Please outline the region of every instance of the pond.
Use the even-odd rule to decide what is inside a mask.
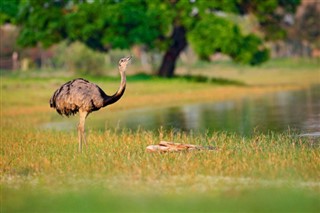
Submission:
[[[164,129],[173,129],[174,131],[199,132],[203,132],[222,131],[235,133],[246,136],[251,135],[255,132],[264,133],[272,131],[277,132],[294,131],[304,135],[316,136],[320,136],[320,85],[315,85],[303,90],[293,91],[284,91],[257,97],[247,97],[242,99],[219,102],[190,104],[176,107],[158,108],[148,108],[129,110],[115,113],[105,112],[97,114],[95,113],[87,119],[87,124],[88,128],[98,130],[104,130],[107,128],[128,128],[134,130],[139,128],[154,131],[158,131],[160,127]],[[78,117],[72,119],[72,121],[60,118],[58,122],[46,124],[48,128],[58,128],[65,129],[68,127],[75,128]]]

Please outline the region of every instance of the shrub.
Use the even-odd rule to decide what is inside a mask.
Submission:
[[[263,42],[260,38],[253,34],[245,35],[242,34],[239,27],[231,22],[225,19],[219,17],[211,16],[205,18],[198,22],[194,28],[189,34],[188,39],[195,51],[200,57],[202,59],[209,60],[210,55],[219,52],[230,56],[235,61],[239,63],[254,65],[260,64],[266,61],[269,57],[269,51],[263,46]]]
[[[57,67],[71,71],[80,74],[102,75],[106,64],[105,59],[105,55],[101,53],[93,51],[80,42],[76,42],[69,44],[62,42],[57,46],[55,56],[55,63]]]

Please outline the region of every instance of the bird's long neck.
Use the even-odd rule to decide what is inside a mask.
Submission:
[[[121,82],[118,90],[114,95],[110,96],[106,96],[104,99],[103,105],[104,107],[108,105],[112,104],[116,102],[121,98],[125,91],[126,85],[126,76],[124,71],[120,71],[121,78]]]

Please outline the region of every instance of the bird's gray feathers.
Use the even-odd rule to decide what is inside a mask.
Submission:
[[[121,98],[125,91],[126,85],[126,81],[125,70],[132,57],[131,56],[120,59],[118,68],[121,78],[119,89],[113,95],[109,96],[104,93],[100,87],[86,80],[81,78],[75,79],[64,84],[58,89],[54,93],[50,100],[50,107],[55,108],[59,114],[68,116],[73,115],[79,112],[80,122],[79,120],[78,131],[79,151],[82,152],[82,142],[86,145],[85,132],[84,130],[85,126],[85,119],[90,113],[108,105],[112,104],[116,102]]]
[[[78,78],[68,82],[64,84],[58,89],[54,93],[50,100],[50,106],[56,109],[59,114],[68,116],[76,114],[80,109],[85,111],[89,113],[97,110],[104,106],[104,100],[109,97],[103,92],[101,88],[94,84],[82,78]]]

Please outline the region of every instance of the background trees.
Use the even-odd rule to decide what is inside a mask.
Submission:
[[[16,17],[18,13],[19,9],[20,1],[18,0],[2,0],[0,3],[0,24],[2,24],[8,22],[15,23]]]
[[[170,0],[166,1],[160,0],[90,0],[86,1],[74,0],[43,0],[31,1],[9,1],[12,9],[8,10],[8,17],[14,17],[18,10],[17,23],[22,27],[18,41],[21,46],[33,46],[41,43],[44,47],[48,47],[63,40],[70,42],[79,41],[83,43],[94,50],[105,52],[114,48],[127,49],[137,44],[143,45],[148,49],[157,49],[163,51],[163,58],[157,74],[166,77],[170,77],[174,75],[175,66],[178,58],[187,45],[191,45],[201,59],[208,59],[213,53],[220,52],[229,56],[236,62],[254,65],[259,64],[267,60],[269,55],[267,49],[264,45],[264,40],[280,39],[286,36],[285,26],[283,21],[285,16],[294,13],[301,0],[229,0],[211,1],[189,0]],[[244,34],[236,22],[232,20],[231,15],[241,16],[250,14],[256,16],[259,23],[259,30],[264,32],[264,37],[250,33]]]

